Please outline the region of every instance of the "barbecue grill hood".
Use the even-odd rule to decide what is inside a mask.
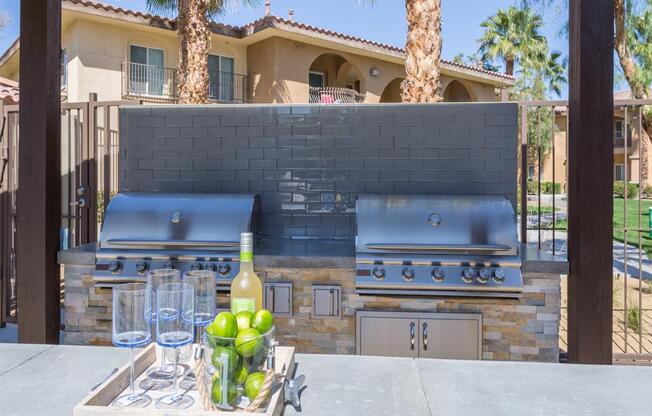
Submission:
[[[116,195],[108,205],[100,239],[100,251],[109,250],[171,250],[238,251],[240,232],[257,232],[259,228],[257,223],[260,209],[260,197],[256,195],[212,194],[178,194],[131,193]]]
[[[514,210],[509,200],[501,196],[467,195],[359,195],[356,206],[357,229],[356,242],[356,251],[359,255],[364,253],[371,255],[400,253],[417,255],[510,256],[517,256],[519,248]]]

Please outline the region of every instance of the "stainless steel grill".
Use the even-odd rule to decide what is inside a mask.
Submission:
[[[356,238],[356,290],[362,294],[385,294],[507,297],[518,297],[522,290],[522,279],[521,262],[514,209],[508,199],[499,196],[461,195],[359,195],[356,206],[357,233]]]
[[[239,270],[239,241],[241,232],[253,232],[255,236],[259,236],[260,199],[258,195],[198,194],[145,194],[135,193],[116,195],[108,205],[96,257],[96,267],[93,277],[96,282],[113,283],[124,281],[144,281],[148,270],[164,268],[174,268],[184,272],[188,270],[207,269],[216,271],[218,288],[228,290],[231,280]]]

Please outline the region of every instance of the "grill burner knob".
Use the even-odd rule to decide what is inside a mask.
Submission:
[[[196,270],[201,270],[202,268],[202,267],[201,263],[197,262],[195,262],[191,264],[191,270],[195,271]]]
[[[217,268],[217,270],[219,274],[224,276],[228,274],[231,270],[231,266],[228,264],[224,263],[220,263]]]
[[[173,269],[173,263],[171,261],[167,261],[163,264],[163,268],[166,269]]]
[[[383,280],[385,276],[386,273],[384,268],[380,267],[378,268],[374,268],[372,273],[373,273],[374,278],[378,280]]]
[[[411,281],[413,280],[415,276],[415,272],[414,269],[406,267],[406,268],[403,269],[402,273],[403,279],[407,281]]]
[[[495,283],[499,284],[503,282],[504,282],[506,275],[505,270],[500,268],[496,269],[495,268],[493,279]]]
[[[144,273],[148,268],[148,263],[144,261],[143,261],[136,263],[136,271],[139,273]]]
[[[462,280],[466,283],[472,283],[474,278],[476,274],[475,270],[471,268],[467,268],[463,270],[462,275]]]
[[[212,271],[216,271],[217,267],[214,263],[208,263],[204,265],[204,270]]]
[[[432,277],[435,282],[440,283],[444,281],[445,274],[444,271],[438,268],[434,268],[432,272]]]
[[[479,272],[477,279],[479,283],[484,284],[488,283],[489,279],[491,276],[491,270],[487,268],[481,268]]]
[[[112,273],[116,274],[119,273],[122,268],[122,264],[118,261],[111,261],[109,265],[108,270]]]

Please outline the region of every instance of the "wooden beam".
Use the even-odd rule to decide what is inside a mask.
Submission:
[[[568,280],[568,357],[570,362],[589,364],[612,364],[612,331],[613,201],[613,150],[614,4],[613,0],[570,0],[570,57],[569,132],[568,255],[570,266],[570,274]]]
[[[61,171],[60,167],[61,131],[60,71],[61,31],[61,0],[21,0],[20,32],[21,46],[20,61],[19,172],[17,198],[17,245],[18,340],[22,343],[44,343],[55,344],[59,342],[60,315],[60,280],[57,258],[61,220]]]

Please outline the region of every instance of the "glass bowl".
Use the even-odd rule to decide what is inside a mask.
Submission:
[[[219,337],[205,333],[203,342],[205,350],[204,357],[204,363],[207,374],[206,381],[213,401],[220,409],[233,410],[235,406],[245,407],[252,398],[246,397],[245,383],[250,375],[260,372],[264,372],[269,351],[275,337],[276,330],[274,326],[265,333],[243,334],[239,337],[233,338]]]

